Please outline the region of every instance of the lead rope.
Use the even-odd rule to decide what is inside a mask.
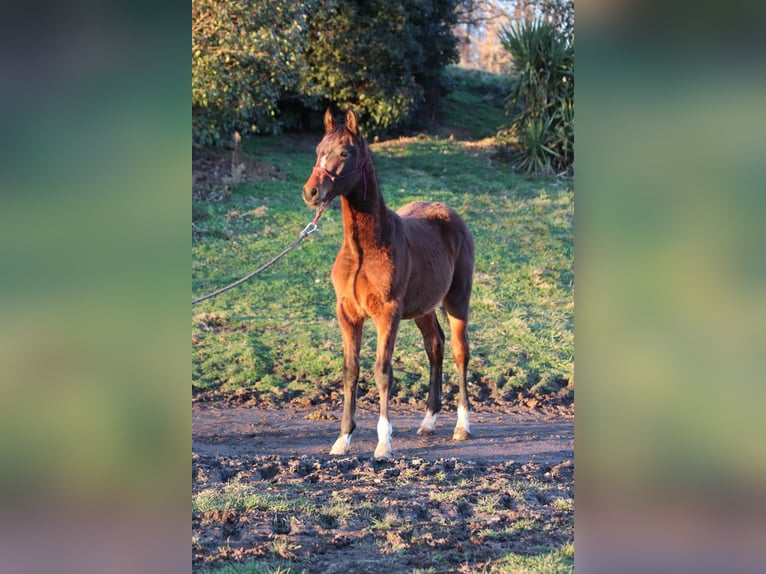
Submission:
[[[306,225],[295,240],[284,250],[269,261],[254,271],[234,282],[211,293],[193,300],[191,305],[193,306],[202,301],[212,298],[245,282],[270,267],[289,252],[295,248],[309,235],[317,230],[317,223],[322,213],[327,205],[323,205],[318,208],[312,221]]]

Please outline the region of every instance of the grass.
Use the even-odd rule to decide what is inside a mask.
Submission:
[[[477,481],[462,489],[463,471],[450,471],[443,484],[436,485],[432,475],[423,476],[406,490],[392,485],[381,492],[377,474],[365,474],[343,486],[337,482],[290,484],[252,480],[243,475],[227,482],[214,481],[193,496],[193,527],[192,548],[201,574],[322,571],[328,561],[322,557],[322,569],[317,564],[317,549],[322,548],[344,564],[344,568],[352,572],[407,571],[414,565],[443,571],[571,573],[572,569],[574,521],[572,483],[553,482],[542,485],[532,477],[511,477],[502,469],[493,469],[493,480]],[[507,504],[510,488],[524,504]],[[239,561],[226,569],[212,569],[217,563]],[[253,555],[259,556],[257,563],[247,561]],[[341,479],[356,475],[350,470]],[[552,496],[537,496],[544,491]]]
[[[530,518],[523,518],[513,522],[506,530],[513,535],[517,535],[524,532],[534,532],[540,529],[542,525],[538,520]]]
[[[241,511],[260,510],[274,512],[296,511],[309,512],[314,510],[310,502],[306,499],[301,497],[295,498],[289,498],[284,495],[276,495],[260,492],[262,489],[255,485],[232,481],[220,489],[209,488],[192,495],[192,511],[196,513],[203,513],[213,510],[223,511],[228,510],[237,510]]]
[[[331,503],[325,505],[320,509],[319,522],[323,528],[336,528],[341,525],[345,525],[350,518],[360,511],[359,507],[346,499],[333,493]]]
[[[462,496],[466,496],[464,492],[456,489],[450,489],[446,490],[433,490],[428,493],[430,500],[438,502],[446,502],[455,503],[459,501]]]
[[[449,126],[452,132],[448,129],[442,130],[445,135],[457,131],[455,135],[464,134],[473,139],[480,139],[494,136],[501,125],[507,121],[504,111],[506,96],[511,92],[511,76],[493,74],[477,70],[468,70],[451,66],[446,69],[446,78],[451,87],[450,93],[441,101],[441,118],[444,125]]]
[[[395,514],[391,513],[387,513],[382,517],[372,517],[370,528],[373,530],[382,530],[386,531],[391,529],[397,522],[398,518]]]
[[[244,563],[235,563],[204,570],[204,574],[295,574],[307,571],[304,569],[296,569],[291,566],[264,563],[260,561],[249,561]]]
[[[497,511],[500,500],[500,496],[496,494],[490,494],[483,496],[479,497],[476,507],[477,511],[486,513],[493,514]]]
[[[508,165],[493,160],[488,144],[423,136],[372,144],[378,176],[387,205],[394,210],[413,200],[441,200],[456,209],[467,221],[476,242],[476,268],[469,329],[471,348],[470,378],[475,394],[480,389],[500,400],[514,400],[519,392],[544,396],[572,394],[574,378],[573,314],[574,310],[573,224],[574,200],[571,182],[531,180],[514,174]],[[244,285],[192,308],[192,391],[227,394],[248,390],[260,402],[281,404],[298,397],[324,400],[339,388],[342,368],[342,348],[329,272],[343,237],[338,205],[324,213],[317,232],[279,263]],[[257,267],[287,246],[313,215],[301,200],[301,189],[314,162],[314,152],[294,136],[261,137],[248,142],[243,154],[279,168],[281,176],[246,180],[224,201],[194,200],[195,227],[192,239],[192,294],[196,297],[232,282]],[[398,399],[424,398],[428,380],[428,364],[419,333],[413,322],[401,324],[394,360]],[[458,115],[467,126],[477,117],[478,130],[486,134],[492,113],[502,112],[468,84],[450,96],[459,107],[447,110],[453,124]],[[367,321],[362,344],[360,396],[375,389],[372,376],[375,348],[375,327]],[[449,399],[457,377],[448,354],[445,358],[445,399]],[[458,101],[467,93],[479,99],[472,104]]]
[[[528,555],[513,553],[509,553],[491,566],[489,572],[493,574],[512,574],[561,574],[574,572],[574,547],[573,543],[567,543],[559,548],[546,550],[537,554]]]
[[[558,510],[564,512],[574,512],[574,504],[572,499],[557,498],[552,502],[551,506],[554,510]]]

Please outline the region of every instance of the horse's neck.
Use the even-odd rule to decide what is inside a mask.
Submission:
[[[354,244],[363,249],[379,248],[389,242],[393,215],[387,208],[378,187],[376,175],[372,167],[367,167],[365,177],[367,181],[366,190],[362,181],[347,197],[341,197],[345,241]]]

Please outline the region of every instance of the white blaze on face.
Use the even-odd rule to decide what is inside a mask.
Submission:
[[[326,169],[327,156],[326,154],[322,156],[320,160],[319,167],[323,169]]]
[[[469,412],[467,408],[462,406],[458,406],[458,418],[456,428],[463,428],[466,432],[470,432],[469,423]]]
[[[332,448],[330,452],[331,455],[344,455],[348,453],[350,446],[351,438],[351,434],[343,434],[337,439]]]

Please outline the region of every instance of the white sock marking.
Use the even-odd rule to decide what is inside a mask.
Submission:
[[[375,451],[375,456],[379,457],[383,456],[387,457],[391,455],[392,451],[391,446],[392,426],[386,417],[380,417],[377,425],[378,441],[378,445]]]
[[[337,439],[332,448],[330,452],[331,455],[343,455],[347,454],[350,448],[351,436],[350,434],[343,434]]]
[[[458,406],[458,417],[455,429],[461,428],[470,433],[469,422],[469,413],[468,409],[462,406]]]
[[[421,429],[427,430],[433,432],[435,431],[435,425],[437,417],[437,414],[433,414],[430,410],[427,410],[424,418],[420,426]]]

